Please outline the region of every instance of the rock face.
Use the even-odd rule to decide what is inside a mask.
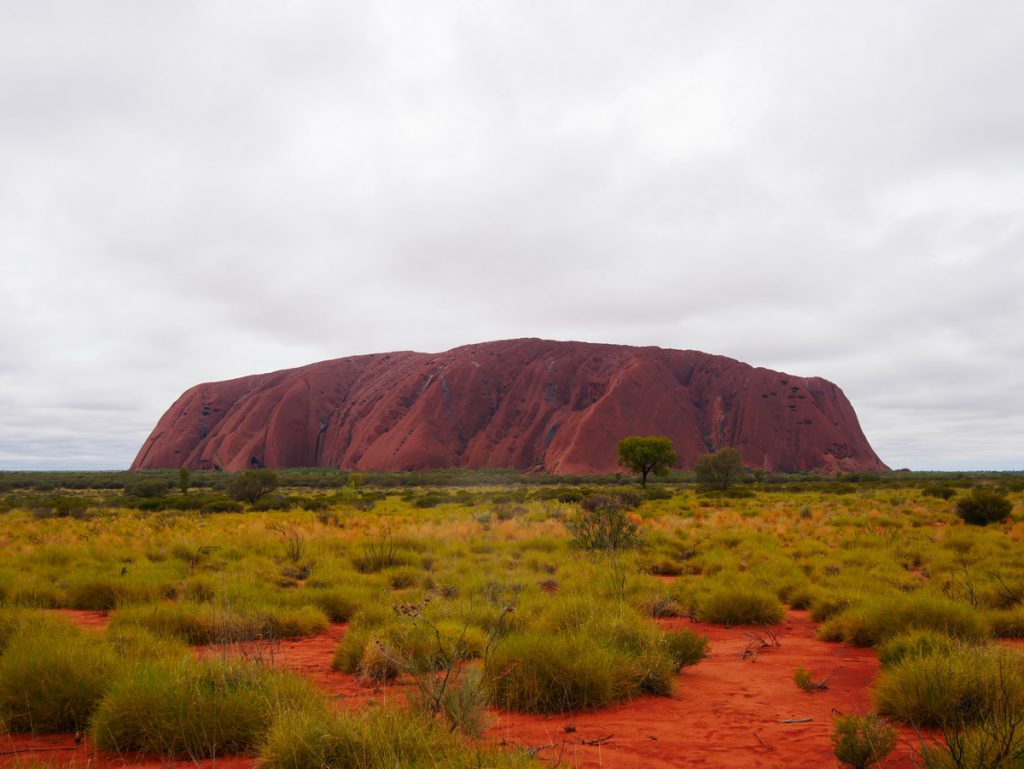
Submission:
[[[737,448],[748,465],[770,471],[870,471],[887,469],[868,444],[849,402],[837,386],[820,378],[795,377],[702,352],[643,347],[522,339],[463,346],[440,354],[393,352],[326,361],[298,368],[191,387],[164,414],[134,460],[133,469],[175,467],[236,471],[253,467],[321,466],[370,471],[394,471],[454,467],[506,467],[566,474],[610,473],[618,470],[616,445],[626,435],[664,434],[672,439],[684,469],[706,452],[729,446]]]

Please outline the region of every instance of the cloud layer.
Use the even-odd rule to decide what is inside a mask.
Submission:
[[[441,350],[469,342],[525,336],[701,349],[801,375],[822,375],[845,388],[878,454],[893,467],[1024,469],[1024,103],[1016,93],[1024,74],[1024,6],[1018,3],[870,2],[842,7],[808,3],[397,3],[55,2],[36,0],[0,10],[0,468],[125,468],[162,412],[190,384],[360,353],[398,349]]]

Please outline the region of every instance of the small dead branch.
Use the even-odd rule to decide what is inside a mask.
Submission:
[[[803,718],[779,720],[778,723],[783,724],[795,724],[812,722],[814,718],[808,717]]]
[[[765,750],[769,751],[773,751],[773,748],[766,744],[762,738],[758,735],[756,731],[751,732],[755,738]]]
[[[769,630],[758,633],[749,632],[744,634],[748,639],[747,647],[738,655],[742,660],[751,659],[755,662],[759,653],[774,648],[782,648],[776,632]]]
[[[14,755],[37,752],[50,752],[75,751],[80,748],[77,746],[57,747],[44,747],[24,748],[8,751],[0,752],[0,756],[7,756]]]
[[[606,744],[614,738],[614,734],[607,735],[608,736],[591,740],[586,740],[582,738],[576,738],[581,745],[594,746],[601,746]]]
[[[556,747],[555,743],[549,743],[527,748],[526,751],[530,758],[535,758],[538,753],[543,750]]]

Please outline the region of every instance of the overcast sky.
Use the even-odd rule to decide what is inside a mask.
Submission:
[[[1024,2],[531,2],[283,2],[7,0],[0,13],[0,469],[126,468],[162,412],[190,385],[361,353],[408,349],[436,352],[466,343],[527,336],[704,350],[797,375],[826,377],[845,389],[875,450],[890,466],[924,469],[1024,469]]]

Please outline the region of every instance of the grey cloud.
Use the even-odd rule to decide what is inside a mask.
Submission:
[[[312,2],[288,8],[215,2],[144,5],[112,0],[88,5],[42,0],[0,10],[0,445],[0,466],[126,466],[163,409],[190,384],[353,354],[393,349],[439,350],[473,341],[526,335],[701,349],[801,375],[830,377],[847,391],[875,448],[891,465],[1024,467],[1024,306],[1018,286],[1024,285],[1024,103],[1010,95],[1024,73],[1019,3],[864,3],[841,8],[800,3],[488,4],[451,2],[426,7]]]

